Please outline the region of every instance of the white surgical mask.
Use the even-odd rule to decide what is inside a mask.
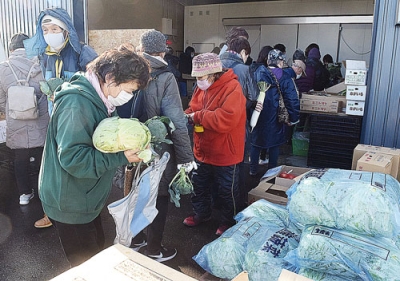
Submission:
[[[45,42],[54,50],[58,51],[63,45],[65,41],[64,37],[63,32],[59,32],[61,33],[52,33],[44,35]]]
[[[197,80],[197,85],[200,89],[204,91],[208,89],[211,85],[212,83],[209,82],[208,79],[203,79],[205,80]]]
[[[110,95],[108,95],[108,100],[112,105],[116,106],[120,106],[126,103],[133,97],[132,93],[129,93],[123,90],[121,90],[117,97],[114,97]]]
[[[296,79],[298,79],[302,77],[302,74],[297,74],[296,77]]]

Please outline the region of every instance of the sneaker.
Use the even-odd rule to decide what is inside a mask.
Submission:
[[[265,165],[269,163],[269,159],[265,159],[265,160],[260,159],[259,161],[259,165]]]
[[[19,199],[20,200],[19,203],[21,205],[25,205],[29,204],[30,200],[34,197],[34,193],[32,190],[32,193],[28,194],[22,194]]]
[[[139,252],[139,251],[142,247],[147,246],[147,241],[143,240],[142,242],[136,243],[135,244],[132,240],[130,247],[133,251]]]
[[[175,249],[167,249],[164,247],[162,247],[160,252],[156,254],[151,254],[146,251],[144,251],[144,254],[148,257],[158,262],[162,262],[167,261],[172,259],[176,256],[177,252],[177,250]]]
[[[225,225],[220,225],[217,230],[215,234],[218,236],[221,236],[226,230],[230,228],[229,226]]]
[[[203,222],[209,221],[211,218],[211,216],[206,218],[201,218],[197,215],[192,215],[184,219],[183,224],[190,227],[196,226]]]
[[[35,222],[34,226],[37,228],[44,228],[51,227],[52,225],[52,223],[46,214],[43,215],[45,216],[41,219]]]

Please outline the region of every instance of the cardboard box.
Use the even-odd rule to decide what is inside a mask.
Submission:
[[[352,166],[352,170],[356,170],[357,164],[357,162],[366,152],[371,151],[385,154],[393,156],[392,163],[392,168],[390,174],[391,175],[399,180],[400,180],[400,149],[395,148],[391,148],[379,146],[375,146],[362,144],[358,144],[355,148],[353,153]]]
[[[366,62],[364,61],[350,60],[346,60],[345,67],[346,67],[345,80],[345,84],[348,85],[366,85],[367,77],[367,71]]]
[[[286,192],[295,182],[300,180],[306,173],[313,170],[309,168],[305,168],[290,166],[286,166],[284,165],[268,170],[262,177],[258,186],[249,191],[248,196],[248,203],[250,204],[260,199],[264,199],[276,204],[286,205],[288,200],[287,197]],[[283,172],[289,172],[292,174],[296,175],[296,177],[292,179],[278,177],[278,175]]]
[[[302,94],[302,98],[300,100],[300,110],[311,111],[324,112],[333,113],[337,113],[342,111],[342,109],[345,105],[346,100],[345,97],[327,93],[325,92],[311,92],[307,94]]]
[[[391,173],[393,156],[376,152],[367,152],[357,161],[357,165],[356,170],[361,171],[377,172],[386,174],[390,174]]]
[[[297,274],[284,269],[282,269],[282,271],[279,277],[278,281],[313,281],[313,280]]]
[[[6,120],[2,120],[1,122],[0,120],[0,143],[2,143],[6,142]]]
[[[260,181],[260,182],[264,181],[270,183],[286,187],[289,187],[299,180],[308,172],[312,170],[311,168],[298,167],[292,166],[283,165],[275,168],[269,169],[262,177]],[[295,175],[296,177],[292,179],[279,177],[279,173],[280,174],[284,172],[290,174]]]
[[[346,103],[346,114],[351,115],[363,116],[364,114],[365,101],[359,101],[347,100]]]
[[[155,261],[145,256],[119,244],[116,244],[104,250],[79,266],[73,268],[52,279],[53,281],[78,280],[92,281],[105,280],[131,281],[134,280],[159,281],[193,281],[197,280],[161,263]]]
[[[249,281],[248,273],[244,271],[243,271],[230,281]]]
[[[346,91],[346,99],[349,100],[365,101],[367,86],[348,85]]]

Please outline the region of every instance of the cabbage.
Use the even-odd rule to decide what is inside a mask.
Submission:
[[[372,237],[364,236],[349,232],[321,226],[306,226],[303,231],[298,248],[289,252],[284,259],[298,268],[307,268],[340,277],[345,280],[372,280],[377,281],[400,280],[399,274],[400,270],[400,251],[392,240],[384,237]]]
[[[150,161],[152,153],[150,149],[148,149],[151,139],[151,134],[149,129],[135,118],[129,118],[110,117],[112,118],[107,118],[101,121],[95,130],[93,137],[93,143],[96,149],[104,153],[114,153],[127,150],[139,150],[138,157],[142,159],[146,162]]]

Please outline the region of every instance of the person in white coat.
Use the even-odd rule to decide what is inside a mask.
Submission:
[[[34,59],[32,60],[26,57],[23,41],[29,37],[21,32],[12,36],[9,46],[10,55],[7,61],[0,63],[0,103],[0,112],[5,112],[7,125],[6,134],[6,146],[13,150],[14,158],[13,160],[16,183],[20,194],[19,201],[20,205],[27,205],[34,196],[34,185],[31,181],[30,173],[33,172],[29,169],[33,167],[36,173],[39,169],[49,120],[47,105],[47,97],[40,90],[39,81],[44,80],[39,64]],[[11,118],[8,109],[8,97],[7,93],[9,88],[17,85],[13,70],[19,79],[23,80],[27,78],[29,71],[31,70],[30,78],[28,83],[30,87],[34,87],[39,111],[39,117],[31,120],[21,120]],[[32,164],[29,162],[33,160]]]

